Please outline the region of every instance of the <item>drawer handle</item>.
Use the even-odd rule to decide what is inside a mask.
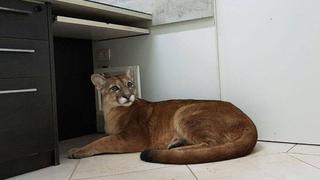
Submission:
[[[21,93],[36,92],[37,92],[37,89],[35,88],[31,88],[33,89],[22,89],[12,90],[8,90],[0,91],[0,94],[10,94]]]
[[[1,7],[0,5],[0,11],[4,11],[9,12],[23,14],[32,14],[32,11],[23,10],[10,8],[5,7]]]
[[[10,52],[25,53],[35,53],[35,50],[33,49],[16,49],[4,48],[0,48],[0,52]]]

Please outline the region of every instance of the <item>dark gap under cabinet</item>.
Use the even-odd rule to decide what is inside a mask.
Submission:
[[[57,105],[59,140],[62,140],[77,137],[84,135],[91,134],[96,132],[96,120],[95,97],[94,87],[91,82],[90,77],[93,72],[92,48],[92,44],[91,40],[87,40],[63,38],[54,38],[55,66],[57,101]]]

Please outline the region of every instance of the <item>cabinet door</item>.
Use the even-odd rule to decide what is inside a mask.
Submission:
[[[50,76],[49,53],[49,46],[47,41],[34,40],[16,39],[0,38],[0,78],[25,77],[46,76]]]
[[[28,2],[19,0],[0,0],[0,37],[26,38],[31,39],[37,39],[48,40],[48,29],[47,10],[45,4],[33,3]]]
[[[39,153],[48,151],[54,149],[53,132],[52,103],[50,85],[50,78],[20,78],[18,79],[0,79],[0,140],[1,144],[0,153],[0,164],[4,162],[12,160],[26,156],[30,156]]]

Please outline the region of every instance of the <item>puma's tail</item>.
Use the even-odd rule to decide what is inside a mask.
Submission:
[[[255,127],[251,128],[245,129],[241,137],[232,142],[216,146],[211,146],[199,148],[184,148],[180,149],[160,150],[146,150],[142,152],[140,156],[141,160],[149,162],[159,163],[174,164],[188,164],[203,163],[212,162],[230,159],[241,157],[250,154],[254,148],[257,141],[257,132]]]

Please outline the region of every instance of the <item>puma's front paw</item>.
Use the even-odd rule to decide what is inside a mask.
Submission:
[[[87,152],[86,154],[85,151],[80,148],[73,148],[69,150],[68,153],[68,158],[71,159],[79,159],[84,158],[90,156]]]

